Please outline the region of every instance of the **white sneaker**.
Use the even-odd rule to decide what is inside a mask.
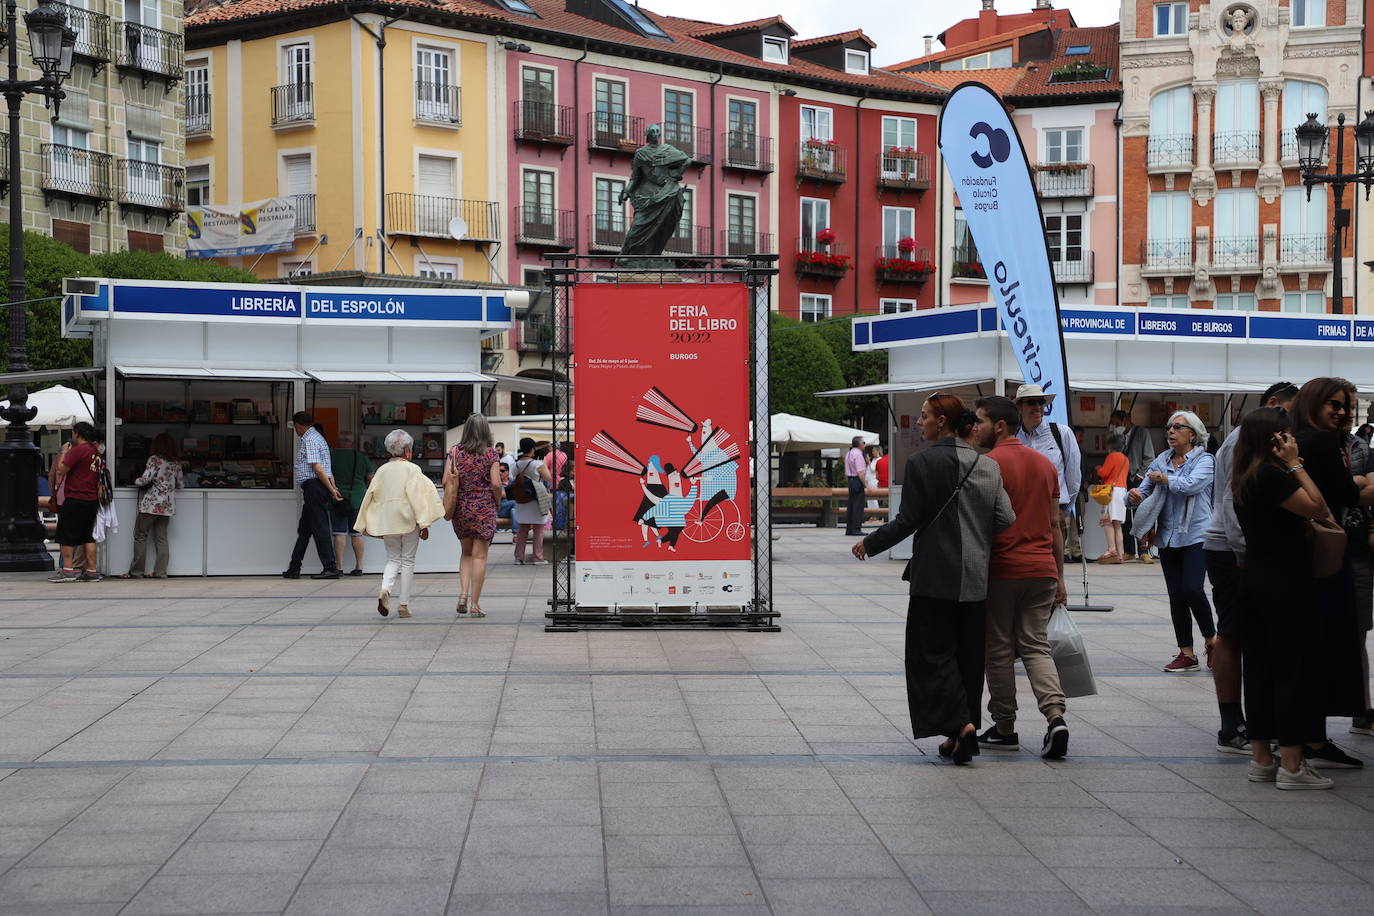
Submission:
[[[1260,764],[1252,761],[1249,765],[1247,773],[1247,781],[1258,783],[1275,783],[1279,765],[1278,760],[1274,759],[1268,764]]]
[[[1276,787],[1281,790],[1307,790],[1330,789],[1334,784],[1333,780],[1319,774],[1305,761],[1296,773],[1291,772],[1280,766],[1276,775]]]

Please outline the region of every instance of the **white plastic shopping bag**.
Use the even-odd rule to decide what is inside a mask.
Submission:
[[[1081,634],[1065,606],[1061,604],[1053,609],[1047,628],[1047,636],[1051,649],[1051,656],[1057,667],[1061,689],[1066,698],[1097,695],[1095,680]]]

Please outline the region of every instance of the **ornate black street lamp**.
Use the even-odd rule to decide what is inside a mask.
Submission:
[[[1367,111],[1364,119],[1356,128],[1356,172],[1344,173],[1344,136],[1345,114],[1339,114],[1337,118],[1336,160],[1333,171],[1319,174],[1317,170],[1325,159],[1329,142],[1329,129],[1318,121],[1316,113],[1309,113],[1306,121],[1295,129],[1302,180],[1307,189],[1307,196],[1310,201],[1313,185],[1330,183],[1335,201],[1332,257],[1333,311],[1338,314],[1343,313],[1343,284],[1342,255],[1345,236],[1350,227],[1351,211],[1342,205],[1345,187],[1350,183],[1363,184],[1368,200],[1374,180],[1374,111]]]
[[[9,169],[9,319],[8,372],[21,374],[28,371],[26,304],[20,304],[27,298],[24,267],[22,176],[20,143],[21,105],[27,94],[40,94],[56,116],[65,95],[60,85],[70,76],[77,33],[67,25],[67,14],[51,0],[41,0],[38,7],[24,16],[33,63],[42,75],[38,80],[19,79],[18,36],[18,13],[16,0],[6,0],[4,40],[8,57],[7,78],[0,83],[8,108],[9,130],[7,149]],[[37,412],[27,405],[28,387],[22,375],[8,386],[9,405],[0,412],[9,425],[0,448],[0,571],[36,571],[52,569],[52,560],[44,544],[44,530],[37,513],[37,482],[41,458],[27,423]]]

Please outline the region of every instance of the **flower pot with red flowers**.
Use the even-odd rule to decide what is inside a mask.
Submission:
[[[850,256],[831,249],[818,247],[813,249],[804,246],[797,253],[796,265],[798,274],[831,277],[839,277],[848,271],[852,265]]]
[[[934,271],[935,266],[932,261],[905,257],[879,257],[875,264],[879,281],[903,283],[924,283]]]
[[[879,187],[900,190],[923,190],[929,188],[929,158],[912,147],[888,146],[881,152],[878,176]]]
[[[799,147],[798,166],[798,177],[827,181],[843,182],[845,178],[844,149],[833,140],[812,138],[801,142]]]
[[[956,261],[953,266],[952,278],[959,279],[986,280],[986,273],[982,264],[975,261]]]
[[[817,243],[822,246],[828,246],[835,242],[836,238],[836,234],[833,229],[827,227],[816,232],[815,237]]]

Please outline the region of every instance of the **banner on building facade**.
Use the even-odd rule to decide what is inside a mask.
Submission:
[[[1047,394],[1058,395],[1047,409],[1047,419],[1068,424],[1067,368],[1059,318],[1059,305],[1039,201],[1025,150],[1000,98],[981,83],[967,82],[956,88],[943,105],[939,129],[940,149],[1012,347],[1026,382],[1039,384]]]
[[[188,208],[186,212],[187,256],[209,258],[253,255],[292,250],[295,244],[296,204],[291,197],[278,197],[247,203],[237,207],[208,207]]]
[[[743,606],[752,600],[750,441],[750,296],[746,284],[592,284],[577,285],[573,291],[576,409],[575,429],[577,493],[574,584],[577,606]]]

